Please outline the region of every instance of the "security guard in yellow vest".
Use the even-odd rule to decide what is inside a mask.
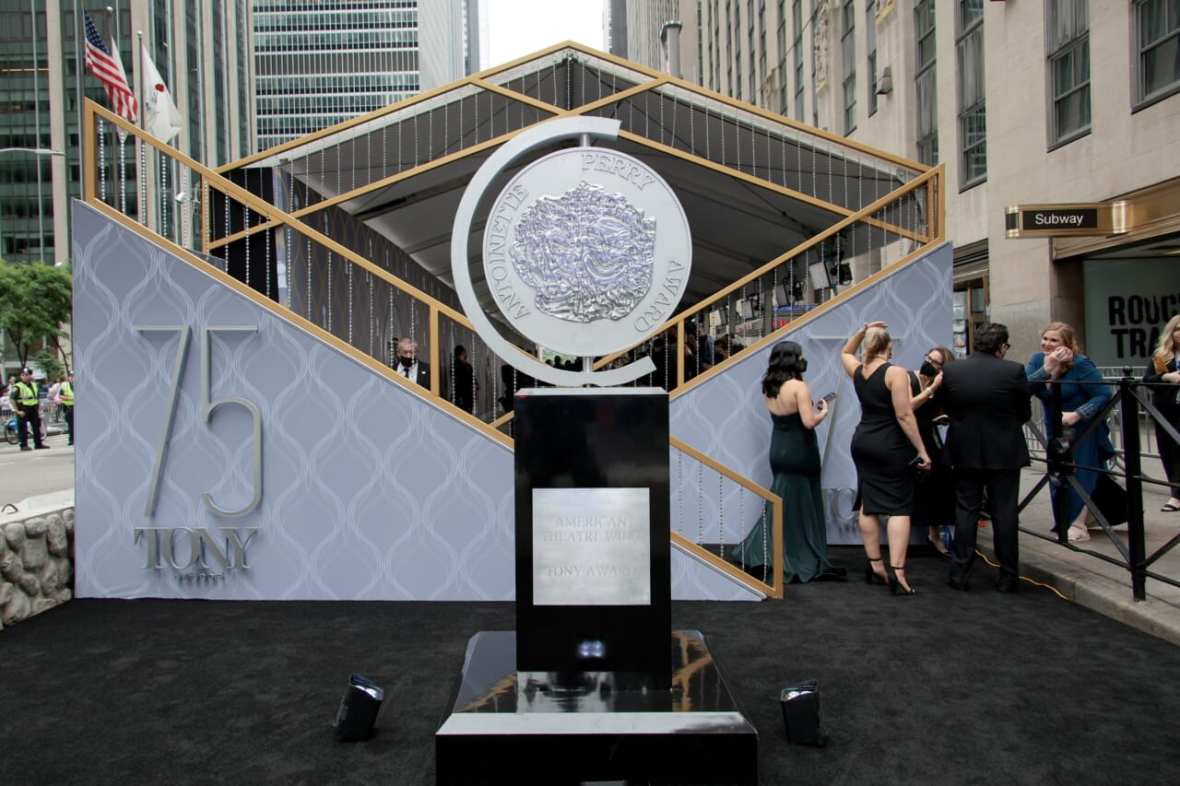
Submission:
[[[73,378],[72,372],[65,381],[64,379],[60,384],[57,395],[59,404],[62,408],[68,431],[68,445],[74,445],[74,392],[72,388]]]
[[[49,446],[43,444],[41,434],[41,426],[37,386],[33,381],[31,369],[23,368],[20,374],[20,379],[14,385],[10,394],[10,398],[13,408],[19,419],[18,425],[20,446],[20,450],[30,450],[26,428],[31,428],[36,449],[48,449]]]

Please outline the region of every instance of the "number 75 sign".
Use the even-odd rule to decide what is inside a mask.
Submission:
[[[218,408],[236,405],[246,410],[252,418],[252,435],[253,497],[245,507],[233,511],[223,510],[215,503],[208,492],[202,493],[202,500],[213,513],[222,517],[242,517],[256,509],[262,498],[262,463],[261,414],[254,402],[238,397],[224,398],[214,401],[210,401],[210,333],[255,333],[258,329],[253,326],[211,325],[199,330],[201,355],[200,384],[200,419],[207,425]],[[135,326],[139,333],[175,333],[179,336],[165,421],[158,440],[148,497],[145,506],[145,516],[153,518],[158,498],[160,478],[170,440],[184,370],[193,329],[188,326]]]

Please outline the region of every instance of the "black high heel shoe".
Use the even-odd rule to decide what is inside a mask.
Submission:
[[[873,570],[872,563],[877,562],[882,562],[883,558],[869,558],[865,568],[865,580],[867,584],[874,584],[884,586],[888,584],[887,580]]]
[[[891,566],[893,573],[889,575],[889,587],[892,595],[910,596],[916,594],[916,589],[911,586],[908,589],[902,584],[897,575],[897,571],[904,571],[906,566]]]

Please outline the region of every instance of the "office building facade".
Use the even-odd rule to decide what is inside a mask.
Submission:
[[[181,132],[170,143],[199,161],[216,165],[248,154],[254,148],[250,0],[47,0],[32,4],[18,0],[0,0],[0,148],[14,148],[0,155],[0,256],[13,261],[69,262],[68,200],[81,195],[81,101],[87,97],[106,107],[107,99],[101,83],[86,71],[83,62],[83,14],[89,14],[104,40],[117,37],[122,64],[134,88],[139,59],[136,33],[141,31],[155,64],[172,93],[182,116]],[[116,135],[110,133],[112,160],[119,160],[129,198],[135,199],[136,155],[129,142],[120,152]],[[37,149],[65,155],[36,154]]]
[[[254,10],[255,54],[258,80],[257,116],[259,149],[265,149],[388,105],[480,70],[480,17],[478,0],[256,0]]]
[[[947,170],[947,235],[956,248],[956,349],[968,351],[975,328],[988,320],[1008,323],[1016,355],[1034,352],[1040,328],[1052,319],[1074,323],[1098,364],[1113,370],[1142,366],[1160,326],[1180,307],[1180,266],[1180,105],[1180,10],[1164,0],[1043,0],[1014,3],[957,0],[681,0],[677,14],[686,24],[681,47],[682,75],[712,89],[798,121],[927,163],[944,163]],[[1073,237],[1009,238],[1006,211],[1011,205],[1093,203],[1118,213],[1116,233]],[[649,4],[628,2],[636,14]]]

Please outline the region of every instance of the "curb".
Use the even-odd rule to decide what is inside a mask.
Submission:
[[[1043,554],[1022,550],[1020,557],[1020,575],[1052,587],[1067,597],[1069,601],[1180,647],[1180,614],[1172,605],[1154,598],[1148,593],[1147,601],[1133,601],[1129,575],[1126,583],[1118,583],[1104,576],[1083,570]],[[996,561],[993,547],[978,543],[977,548],[991,560]]]

